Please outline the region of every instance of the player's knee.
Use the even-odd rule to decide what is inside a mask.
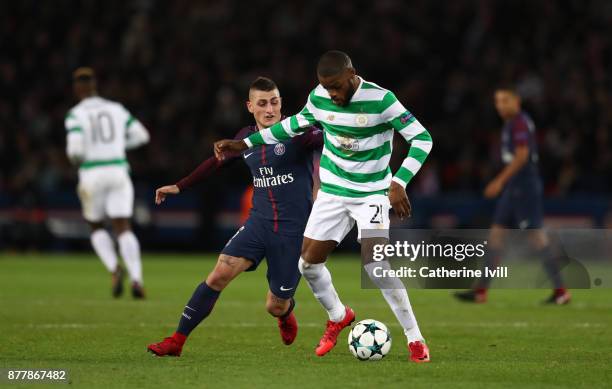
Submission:
[[[540,230],[534,230],[530,232],[529,237],[530,243],[534,249],[538,250],[542,250],[550,244],[548,237],[544,231]]]
[[[504,228],[500,226],[495,225],[491,228],[488,240],[488,245],[490,248],[499,249],[503,246],[503,242],[504,238],[505,230]]]
[[[327,241],[318,241],[310,239],[305,237],[303,241],[301,252],[301,257],[306,263],[313,264],[319,264],[324,263],[329,255],[337,245],[337,242],[331,240]]]
[[[104,224],[100,222],[89,222],[90,228],[92,233],[96,231],[97,230],[104,229]]]
[[[112,224],[113,230],[116,236],[120,235],[124,232],[128,231],[131,229],[131,225],[129,219],[125,218],[117,218],[119,219],[114,219],[112,220]]]
[[[317,256],[313,251],[307,247],[303,247],[301,253],[301,259],[307,264],[314,264],[321,263],[325,261],[325,258],[322,259]]]
[[[305,261],[303,257],[303,255],[299,260],[298,265],[298,269],[303,276],[308,270],[311,266],[311,264]]]
[[[301,255],[300,253],[301,259],[304,259],[304,261],[309,262],[307,259],[309,258],[309,253],[308,246],[305,244],[304,243],[301,249]]]
[[[324,263],[309,263],[302,258],[301,257],[298,263],[298,268],[301,274],[307,279],[316,278],[319,274],[322,269],[325,265]]]
[[[248,264],[242,259],[221,254],[216,266],[206,279],[207,284],[214,289],[219,291],[223,289],[239,274],[247,268]]]
[[[229,270],[222,268],[216,267],[209,275],[206,280],[206,284],[213,289],[220,291],[224,289],[231,281],[233,278],[233,276]]]
[[[304,238],[301,249],[301,259],[302,259],[307,263],[313,263],[314,261],[313,254],[311,247],[311,242],[308,238]]]

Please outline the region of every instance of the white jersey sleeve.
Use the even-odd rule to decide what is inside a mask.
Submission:
[[[126,149],[129,150],[139,147],[149,142],[150,136],[147,130],[141,122],[137,119],[131,115],[126,123]]]
[[[69,159],[72,163],[80,163],[84,157],[84,152],[83,129],[77,118],[72,112],[69,112],[65,119],[65,128],[67,132],[66,152]]]

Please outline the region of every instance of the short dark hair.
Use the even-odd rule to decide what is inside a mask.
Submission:
[[[95,71],[90,67],[78,67],[73,73],[73,81],[76,82],[88,82],[95,81]]]
[[[252,82],[249,88],[249,92],[251,90],[268,91],[272,91],[278,88],[275,82],[271,79],[266,77],[260,76],[259,76]]]
[[[495,87],[494,91],[504,91],[509,92],[514,95],[518,97],[520,97],[517,87],[514,83],[510,82],[504,82],[499,84]]]
[[[319,60],[317,67],[317,74],[326,77],[338,75],[343,71],[348,68],[352,68],[352,62],[349,56],[345,53],[341,51],[337,50],[332,50],[323,54]]]

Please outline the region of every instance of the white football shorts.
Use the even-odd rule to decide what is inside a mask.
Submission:
[[[90,222],[101,222],[105,217],[112,218],[131,218],[133,213],[134,193],[133,185],[126,167],[122,166],[102,166],[92,168],[79,170],[79,184],[77,190],[81,203],[84,218]]]
[[[333,240],[340,243],[356,223],[358,228],[358,241],[360,242],[362,237],[367,238],[389,238],[389,213],[391,206],[387,196],[380,194],[363,197],[343,197],[326,193],[319,190],[304,232],[305,237],[319,241]]]

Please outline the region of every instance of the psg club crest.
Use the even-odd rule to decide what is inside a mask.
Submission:
[[[284,154],[286,150],[285,146],[283,143],[279,143],[275,145],[274,149],[274,153],[279,156]]]

